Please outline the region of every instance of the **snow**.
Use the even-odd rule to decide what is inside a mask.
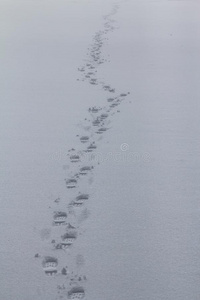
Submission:
[[[109,60],[98,66],[97,79],[116,89],[116,95],[131,92],[115,110],[115,115],[109,115],[107,129],[102,135],[95,135],[96,128],[88,133],[83,119],[90,118],[89,107],[110,105],[106,100],[113,94],[102,89],[101,85],[90,85],[87,80],[82,82],[79,68],[87,63],[87,53],[93,42],[94,34],[106,28],[104,16],[110,14],[115,4],[111,1],[78,1],[50,0],[24,1],[2,0],[0,5],[2,28],[0,33],[4,48],[1,57],[1,110],[0,114],[1,172],[1,252],[0,299],[12,300],[56,300],[62,292],[65,300],[69,287],[63,292],[59,287],[72,277],[60,276],[60,269],[68,266],[71,271],[87,278],[87,282],[80,282],[84,286],[86,299],[101,299],[198,300],[200,295],[199,278],[199,212],[200,135],[199,118],[200,107],[199,100],[200,91],[199,84],[200,66],[199,55],[200,41],[199,1],[152,1],[148,0],[120,1],[116,13],[108,18],[116,20],[115,29],[104,36],[109,40],[103,40],[102,57]],[[52,226],[54,211],[68,211],[68,204],[77,196],[77,192],[91,195],[84,205],[76,208],[78,237],[73,246],[65,251],[52,251],[52,241],[65,233],[63,226]],[[76,191],[66,189],[65,179],[70,179],[78,165],[69,161],[68,150],[72,148],[82,150],[86,145],[80,142],[80,137],[90,134],[97,144],[96,156],[88,162],[89,155],[84,157],[84,165],[95,166],[90,175],[83,175]],[[49,256],[58,258],[60,268],[57,277],[46,276],[42,267],[42,259]]]

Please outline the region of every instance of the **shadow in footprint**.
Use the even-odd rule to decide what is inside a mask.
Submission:
[[[82,194],[78,196],[77,196],[73,202],[72,203],[73,206],[78,207],[83,205],[85,201],[89,199],[89,195],[87,194]]]
[[[58,211],[56,212],[54,212],[53,221],[53,225],[57,226],[61,225],[65,225],[66,223],[67,218],[67,214],[66,212]]]
[[[87,136],[82,136],[80,139],[81,143],[87,143],[89,141],[89,137]]]
[[[85,296],[85,291],[83,287],[77,286],[78,287],[73,287],[68,293],[68,298],[71,299],[76,299],[74,300],[83,299]]]
[[[70,156],[70,161],[73,162],[79,162],[80,160],[80,156],[75,154]]]
[[[76,187],[77,185],[77,180],[75,179],[69,179],[67,180],[66,181],[66,185],[68,189],[71,189]]]
[[[94,144],[96,143],[91,143],[93,144],[90,144],[87,148],[86,152],[91,152],[97,148],[98,147]]]
[[[82,175],[86,175],[90,172],[92,171],[93,167],[87,166],[85,166],[81,168],[79,174]]]
[[[99,130],[95,133],[100,134],[101,134],[105,132],[106,130],[107,132],[107,128],[103,128],[105,127],[98,129]]]

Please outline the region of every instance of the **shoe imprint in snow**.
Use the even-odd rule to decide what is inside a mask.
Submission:
[[[87,136],[82,136],[80,139],[81,142],[84,143],[88,142],[89,141],[89,137]]]
[[[92,144],[88,146],[86,152],[91,152],[96,149],[97,149],[97,146],[94,144]]]
[[[105,85],[102,87],[106,90],[110,90],[112,88],[108,85]]]
[[[48,256],[46,257],[45,257],[42,263],[43,268],[46,275],[53,275],[57,274],[57,270],[58,262],[57,258]]]
[[[125,97],[129,94],[131,93],[122,93],[121,92],[120,97]]]
[[[87,175],[93,168],[89,166],[85,166],[81,168],[79,174],[82,175]]]
[[[59,212],[54,212],[53,223],[55,225],[59,225],[57,226],[61,225],[65,225],[66,223],[67,217],[67,213],[65,212],[57,211]]]
[[[62,237],[62,240],[61,245],[62,243],[62,248],[67,248],[73,244],[77,237],[77,233],[75,232],[69,232],[65,233]]]
[[[82,206],[83,205],[85,201],[89,199],[89,195],[85,194],[80,194],[82,195],[77,196],[73,202],[72,203],[73,206],[78,207]]]
[[[79,162],[80,160],[80,156],[75,154],[73,155],[71,155],[70,158],[71,162]]]
[[[94,85],[98,85],[97,84],[96,82],[90,81],[90,84]]]
[[[103,128],[105,127],[98,129],[99,130],[95,133],[100,134],[101,134],[106,131],[107,131],[107,128]]]
[[[101,122],[99,118],[96,119],[92,122],[93,126],[99,126]]]
[[[83,287],[73,287],[68,293],[68,298],[71,299],[76,299],[74,300],[83,299],[85,296],[85,291]]]
[[[100,109],[101,108],[93,107],[91,108],[89,108],[89,112],[94,113],[98,113]]]
[[[77,184],[77,180],[75,179],[68,179],[67,181],[66,179],[66,184],[67,188],[75,188]]]
[[[101,119],[102,120],[103,120],[107,118],[108,116],[108,114],[104,113],[103,114],[102,113],[100,117]]]
[[[118,106],[116,105],[120,105],[117,103],[113,103],[109,106],[112,108]]]

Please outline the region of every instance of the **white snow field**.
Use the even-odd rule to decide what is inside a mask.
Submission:
[[[1,166],[0,275],[0,300],[57,300],[61,299],[112,300],[200,300],[200,295],[200,188],[199,184],[200,174],[200,87],[199,83],[200,73],[200,1],[134,0],[123,1],[103,0],[57,0],[0,0],[0,34],[2,43],[1,60],[1,98],[0,121]]]

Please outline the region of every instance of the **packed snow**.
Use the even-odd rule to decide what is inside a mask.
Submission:
[[[112,300],[120,299],[127,300],[199,300],[200,294],[199,276],[200,264],[199,252],[200,212],[199,196],[200,160],[199,152],[200,146],[200,83],[200,20],[199,16],[200,2],[193,0],[128,0],[124,1],[102,0],[35,0],[1,0],[0,9],[2,50],[1,55],[1,108],[0,112],[1,176],[1,236],[0,250],[1,262],[0,285],[0,300],[57,300],[61,299]]]

